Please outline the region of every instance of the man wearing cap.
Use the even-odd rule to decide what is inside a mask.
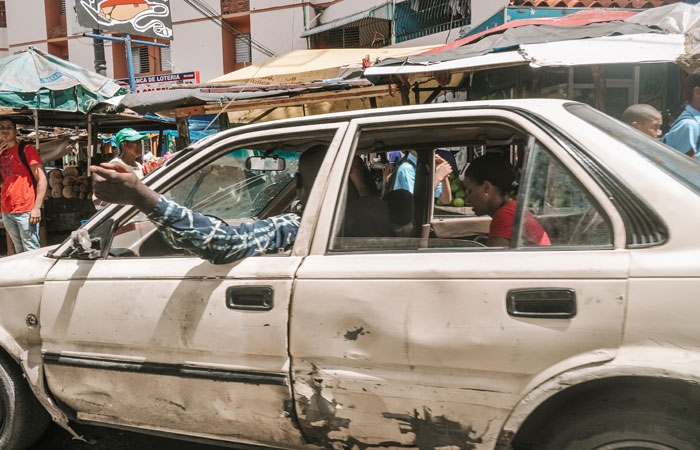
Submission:
[[[111,160],[120,162],[132,168],[134,173],[139,179],[143,178],[144,174],[143,166],[136,160],[141,154],[141,145],[140,140],[149,139],[132,128],[124,128],[119,131],[115,138],[115,145],[118,149],[117,158]],[[97,210],[99,210],[107,206],[110,203],[100,200],[93,192],[93,202]]]
[[[128,166],[133,167],[137,177],[142,178],[144,174],[142,165],[136,159],[141,156],[142,145],[139,141],[148,139],[148,137],[131,128],[124,128],[117,133],[115,140],[116,146],[119,149],[118,158],[114,160],[122,162]]]

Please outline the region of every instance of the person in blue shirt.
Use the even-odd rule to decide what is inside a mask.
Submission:
[[[111,203],[133,205],[146,214],[169,244],[176,248],[188,250],[194,254],[215,264],[226,264],[246,257],[259,255],[276,250],[290,250],[293,246],[301,220],[300,216],[294,213],[279,215],[263,220],[231,226],[217,219],[195,212],[172,201],[145,186],[129,167],[119,162],[111,162],[89,167],[94,179],[94,194],[101,200]],[[306,202],[312,185],[327,149],[325,146],[315,146],[303,152],[299,160],[299,170],[297,176],[297,189],[302,205]]]
[[[452,170],[452,166],[439,155],[435,155],[435,178],[434,193],[435,198],[439,198],[443,204],[450,204],[452,201],[452,194],[448,177]],[[398,168],[392,191],[402,189],[407,190],[414,194],[417,159],[417,154],[415,150],[411,150],[406,159]]]
[[[666,144],[700,162],[700,150],[699,146],[700,136],[700,71],[696,70],[687,78],[685,87],[686,95],[688,100],[688,104],[673,124],[662,140]]]

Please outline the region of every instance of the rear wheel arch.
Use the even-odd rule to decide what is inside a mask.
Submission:
[[[627,401],[630,407],[645,406],[659,402],[667,403],[684,416],[692,415],[700,417],[700,384],[696,381],[648,376],[615,376],[607,378],[595,379],[571,386],[550,397],[539,405],[526,418],[515,435],[511,443],[513,450],[529,449],[536,439],[549,430],[551,425],[559,420],[563,411],[596,411],[596,408],[605,409],[611,405],[618,406]],[[696,423],[700,430],[700,418]]]

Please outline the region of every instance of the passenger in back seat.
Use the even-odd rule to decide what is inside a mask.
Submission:
[[[497,154],[486,154],[475,159],[469,166],[465,174],[465,191],[476,215],[488,215],[492,217],[489,232],[489,237],[486,245],[490,247],[509,247],[511,243],[512,228],[516,210],[516,201],[510,197],[515,193],[517,186],[515,170],[505,158]],[[527,211],[522,237],[526,245],[551,245],[549,237],[543,228],[531,214]]]

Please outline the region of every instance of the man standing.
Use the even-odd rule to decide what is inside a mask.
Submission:
[[[144,174],[142,165],[136,159],[142,155],[142,148],[140,140],[148,140],[147,136],[143,135],[131,128],[123,128],[117,134],[115,140],[116,146],[119,150],[117,162],[119,161],[133,168],[138,178],[142,178]]]
[[[648,135],[654,139],[658,139],[661,135],[662,117],[658,110],[652,106],[647,104],[635,104],[628,107],[622,114],[622,120],[626,123],[640,131]]]
[[[700,71],[696,71],[690,75],[686,81],[685,89],[688,102],[687,106],[672,125],[670,129],[663,139],[663,142],[681,152],[700,162],[700,150],[697,143],[700,139]]]
[[[42,163],[37,150],[30,145],[25,145],[20,154],[20,145],[17,139],[16,123],[11,118],[1,118],[0,123],[0,173],[2,177],[2,190],[0,198],[3,224],[13,243],[16,253],[40,248],[39,231],[39,223],[41,219],[41,208],[46,192],[47,182]]]
[[[115,138],[115,145],[117,149],[117,157],[111,161],[120,162],[130,167],[139,179],[143,178],[144,174],[143,166],[136,160],[141,154],[141,143],[137,141],[149,139],[132,128],[124,128],[119,131]],[[99,199],[93,193],[93,202],[97,210],[100,210],[107,206],[109,203]]]

